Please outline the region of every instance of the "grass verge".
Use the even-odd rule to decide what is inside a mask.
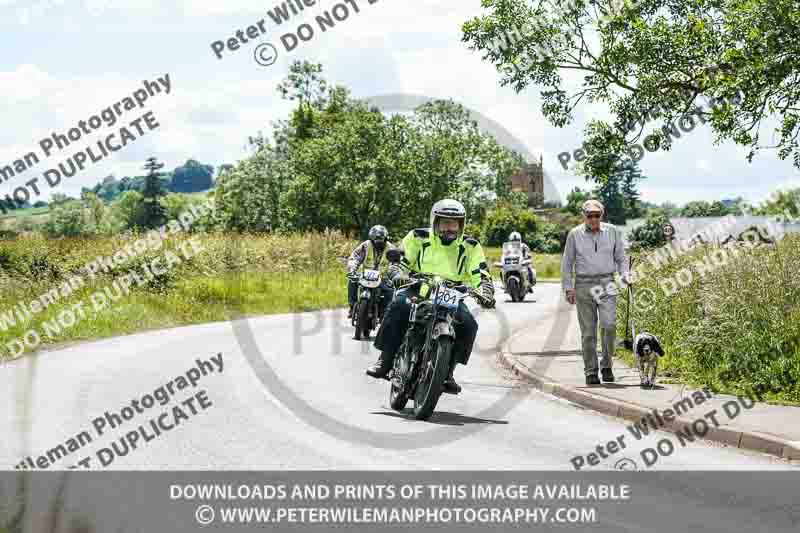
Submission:
[[[631,316],[636,320],[636,331],[646,330],[658,336],[666,352],[659,364],[659,376],[695,386],[709,386],[716,391],[733,394],[745,394],[757,387],[768,391],[765,400],[795,404],[800,402],[800,281],[796,269],[800,262],[800,235],[788,235],[775,245],[729,249],[701,246],[660,265],[644,256],[637,258],[643,276],[634,285],[635,305],[631,306]],[[623,291],[618,308],[618,333],[622,339],[628,310],[627,291]],[[650,305],[641,305],[646,297]]]

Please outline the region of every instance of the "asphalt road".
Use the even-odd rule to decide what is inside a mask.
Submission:
[[[444,395],[432,420],[420,423],[387,408],[388,382],[369,379],[363,370],[377,355],[369,342],[354,342],[343,311],[277,316],[151,332],[81,345],[16,361],[0,368],[0,464],[9,470],[29,456],[34,463],[56,453],[50,470],[86,465],[96,470],[573,470],[569,459],[592,452],[599,445],[628,434],[626,424],[535,391],[507,375],[494,358],[497,348],[512,332],[535,326],[558,341],[575,310],[559,305],[557,285],[540,284],[528,303],[499,302],[497,310],[479,312],[479,345],[468,367],[459,367],[458,377],[464,389],[458,397]],[[703,470],[774,470],[795,468],[772,457],[696,442],[660,459],[650,470],[679,470],[669,476],[616,472],[616,476],[633,474],[634,506],[604,508],[592,531],[794,531],[799,524],[794,477],[784,478],[767,491],[748,474],[724,481]],[[129,474],[126,482],[95,490],[93,497],[74,496],[80,503],[69,516],[93,516],[95,530],[138,531],[149,521],[163,531],[165,517],[172,516],[169,531],[194,531],[192,503],[179,509],[165,494]],[[65,478],[56,483],[51,477],[28,514],[26,531],[72,531],[61,496]],[[587,470],[600,474],[619,465],[645,470],[638,452],[670,434],[659,433],[634,443]],[[115,429],[100,426],[106,412],[131,417]],[[0,476],[11,488],[0,487],[0,503],[21,480]],[[137,433],[134,450],[119,439]],[[150,397],[168,403],[147,407]],[[540,480],[536,472],[527,473],[525,479]],[[206,360],[203,375],[196,359]],[[141,413],[135,413],[131,400],[136,400]],[[78,441],[81,433],[92,440]]]
[[[538,392],[511,378],[495,361],[496,347],[512,332],[533,325],[555,324],[554,336],[575,311],[559,308],[557,285],[540,284],[525,304],[500,301],[496,310],[479,312],[478,348],[467,367],[459,366],[457,376],[464,389],[459,396],[444,395],[431,421],[417,422],[388,408],[388,383],[364,376],[364,369],[377,355],[370,342],[355,342],[342,310],[266,317],[236,323],[220,323],[151,332],[85,344],[12,362],[1,368],[0,464],[10,469],[30,455],[33,461],[60,444],[69,449],[69,439],[84,431],[92,438],[47,468],[66,468],[80,463],[102,469],[97,450],[108,447],[104,460],[108,469],[509,469],[573,470],[569,459],[625,434],[632,441],[624,423]],[[696,442],[661,459],[650,469],[707,470],[792,468],[772,457]],[[196,388],[177,390],[169,404],[142,410],[113,431],[107,424],[100,436],[92,421],[108,412],[123,414],[121,409],[196,367],[195,359],[208,360],[221,352],[223,369],[199,378]],[[638,452],[670,434],[660,434],[629,445],[588,470],[613,469],[617,464],[645,469]],[[116,452],[110,444],[142,425],[150,429],[137,440],[135,450]],[[176,419],[170,408],[202,390],[206,394],[180,407],[185,416]],[[148,422],[164,412],[170,413],[163,419],[166,429],[157,437]]]

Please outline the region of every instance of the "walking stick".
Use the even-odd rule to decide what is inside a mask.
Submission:
[[[633,351],[633,342],[632,335],[628,336],[632,331],[630,317],[631,308],[633,304],[633,288],[629,280],[628,286],[628,298],[626,314],[626,326],[625,339],[623,343],[624,348]],[[632,267],[633,263],[633,259],[632,255],[629,259],[629,274]],[[630,281],[630,273],[629,275],[629,279]]]

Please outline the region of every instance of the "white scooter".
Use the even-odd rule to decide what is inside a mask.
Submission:
[[[517,242],[507,242],[503,244],[501,261],[493,263],[495,266],[502,269],[502,274],[501,279],[505,292],[510,295],[513,302],[522,302],[527,294],[536,283],[536,271],[532,264],[531,260],[523,258],[521,243]],[[527,272],[529,265],[532,271],[533,285],[529,283]]]

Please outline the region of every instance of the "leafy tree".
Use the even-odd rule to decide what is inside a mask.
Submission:
[[[216,208],[217,223],[224,229],[235,231],[263,232],[287,229],[286,204],[284,198],[288,176],[288,162],[280,155],[273,144],[265,144],[251,157],[239,163],[231,170],[219,176],[214,193]]]
[[[194,160],[190,159],[182,166],[176,168],[173,172],[170,186],[170,190],[174,192],[187,193],[204,191],[213,187],[213,177],[214,167],[210,165],[204,165]]]
[[[83,204],[86,210],[87,210],[88,222],[95,233],[103,233],[111,229],[110,228],[107,223],[106,208],[103,202],[93,193],[87,192],[82,195]]]
[[[800,215],[800,188],[780,191],[773,194],[772,198],[764,202],[754,210],[755,214],[772,216],[777,215],[782,215],[787,218],[797,219]]]
[[[166,218],[171,220],[176,218],[190,206],[190,198],[188,195],[179,193],[168,193],[159,200],[164,209]]]
[[[536,234],[532,235],[529,239],[528,243],[532,251],[549,254],[553,254],[563,252],[563,247],[566,240],[566,234],[569,231],[564,229],[557,224],[551,222],[547,222],[540,225]]]
[[[143,198],[140,192],[133,190],[129,190],[122,193],[114,203],[110,207],[111,214],[120,226],[126,229],[131,229],[136,226],[139,220]]]
[[[158,227],[162,225],[166,222],[166,217],[164,209],[160,202],[160,198],[166,194],[162,186],[158,171],[164,167],[164,164],[159,162],[156,157],[149,157],[145,163],[144,168],[148,173],[146,178],[144,190],[142,192],[142,200],[137,225],[149,229]]]
[[[663,226],[670,221],[663,212],[655,211],[649,214],[643,224],[634,228],[629,235],[629,240],[632,250],[636,250],[659,247],[667,243],[663,233]]]
[[[322,76],[322,65],[304,61],[295,61],[290,67],[288,77],[278,85],[278,91],[284,99],[291,101],[298,100],[298,106],[293,112],[290,121],[291,126],[297,139],[303,140],[309,138],[314,124],[315,111],[321,110],[328,100],[328,83]]]
[[[705,201],[693,201],[686,204],[680,211],[680,216],[689,217],[718,217],[725,216],[729,214],[739,214],[740,209],[733,205],[729,206],[720,201],[709,202]]]
[[[500,205],[488,213],[483,223],[481,237],[483,245],[492,246],[499,246],[506,242],[511,232],[516,231],[520,232],[524,241],[530,243],[538,231],[540,222],[537,216],[527,209],[508,205]]]
[[[617,225],[624,225],[626,222],[626,208],[625,199],[622,193],[621,188],[622,177],[620,173],[615,173],[610,176],[608,180],[595,189],[594,193],[597,198],[603,205],[605,209],[604,214],[609,223]]]
[[[79,202],[74,201],[72,202],[61,202],[51,209],[47,221],[44,225],[44,230],[47,235],[51,237],[75,237],[91,233],[91,225],[86,213],[83,205]]]
[[[795,37],[800,15],[796,0],[591,0],[555,1],[495,0],[481,3],[485,12],[463,24],[463,39],[472,49],[482,51],[486,60],[494,64],[502,75],[501,85],[511,85],[518,93],[533,85],[541,88],[542,111],[552,124],[561,127],[572,121],[574,109],[582,102],[607,103],[614,116],[613,124],[593,119],[585,128],[587,158],[581,165],[585,177],[606,182],[619,162],[630,158],[629,149],[642,138],[646,119],[655,121],[655,132],[641,141],[668,151],[672,139],[681,136],[674,123],[689,113],[684,126],[706,122],[714,131],[718,140],[728,139],[751,148],[748,161],[761,149],[777,149],[781,159],[791,156],[796,167],[800,167],[800,84],[800,45]],[[780,119],[775,147],[763,145],[761,129],[774,113]],[[701,94],[710,100],[708,108],[698,108],[694,102]],[[573,91],[573,79],[582,79],[582,84]],[[568,84],[563,74],[570,73]]]
[[[576,186],[567,196],[567,204],[563,211],[576,215],[580,215],[583,203],[592,197],[588,191],[583,190]]]
[[[411,114],[387,116],[363,102],[352,98],[345,87],[329,86],[322,77],[320,65],[296,62],[292,67],[288,78],[278,87],[283,97],[299,102],[287,120],[274,123],[271,136],[258,135],[248,140],[255,154],[218,178],[216,193],[218,223],[224,228],[242,231],[310,230],[339,229],[353,235],[364,236],[372,224],[385,224],[395,235],[426,224],[431,205],[440,198],[453,197],[464,202],[472,221],[481,221],[488,204],[496,199],[509,200],[512,196],[506,185],[506,177],[522,164],[522,159],[482,133],[463,107],[451,101],[436,101],[422,106]]]
[[[641,172],[636,161],[626,165],[620,170],[621,178],[620,191],[624,200],[624,206],[626,218],[638,218],[642,216],[643,210],[640,201],[640,195],[638,191],[636,182],[643,179]]]

